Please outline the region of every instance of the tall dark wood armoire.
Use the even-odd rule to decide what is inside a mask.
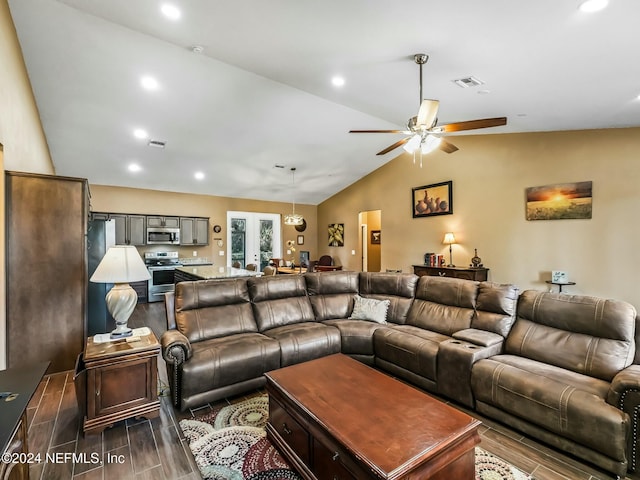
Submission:
[[[6,292],[7,354],[8,366],[12,367],[44,361],[50,361],[49,373],[73,369],[77,356],[84,347],[86,327],[87,266],[86,237],[89,206],[87,181],[83,179],[15,172],[6,172]]]

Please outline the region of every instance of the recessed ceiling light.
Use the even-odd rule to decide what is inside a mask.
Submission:
[[[587,0],[581,3],[579,7],[580,11],[590,13],[599,11],[607,7],[609,2],[608,0]]]
[[[142,168],[137,164],[133,163],[128,166],[128,170],[131,172],[138,172],[142,170]]]
[[[140,82],[143,88],[147,89],[148,90],[156,90],[159,88],[159,84],[157,80],[153,77],[146,75],[148,76],[145,76],[141,77]]]
[[[196,172],[194,175],[194,177],[198,180],[202,180],[206,177],[205,176],[203,172]]]
[[[345,80],[343,77],[339,76],[333,76],[331,80],[332,84],[337,87],[341,87],[345,85]]]
[[[161,12],[168,18],[171,20],[178,20],[181,16],[181,11],[175,6],[171,4],[164,4],[161,8]]]
[[[148,136],[148,134],[146,130],[138,128],[133,131],[134,136],[137,138],[142,139],[146,139]]]

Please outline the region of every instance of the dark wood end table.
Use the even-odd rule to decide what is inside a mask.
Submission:
[[[93,337],[88,338],[84,352],[84,367],[77,367],[75,380],[79,406],[84,415],[83,428],[84,433],[99,433],[116,422],[132,417],[140,417],[153,418],[159,415],[160,404],[157,394],[157,360],[160,350],[160,344],[151,330],[148,335],[139,337],[139,341],[118,340],[114,342],[94,343]]]

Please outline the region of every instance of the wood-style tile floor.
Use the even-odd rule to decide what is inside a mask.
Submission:
[[[119,422],[101,434],[83,436],[75,394],[72,371],[45,376],[28,408],[29,430],[29,446],[31,452],[56,453],[60,462],[31,465],[29,478],[47,480],[84,479],[117,480],[140,479],[201,479],[199,472],[186,442],[182,436],[177,421],[190,415],[173,410],[168,397],[161,396],[161,415],[153,420],[130,420]],[[497,455],[540,480],[568,479],[573,480],[603,480],[614,478],[605,473],[483,417],[479,417],[483,422],[481,429],[481,447]],[[132,327],[149,326],[159,338],[165,329],[164,305],[160,303],[138,305],[130,321]],[[159,364],[160,392],[165,391],[167,382],[164,361],[160,358]],[[627,480],[640,480],[640,474],[627,476]]]

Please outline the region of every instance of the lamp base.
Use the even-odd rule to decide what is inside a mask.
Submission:
[[[126,330],[119,330],[120,327],[119,327],[115,329],[110,333],[110,338],[113,339],[117,339],[129,337],[133,335],[132,329],[127,327],[126,326]]]
[[[114,339],[128,337],[132,335],[132,329],[127,326],[127,322],[137,303],[137,294],[130,285],[123,283],[116,283],[112,289],[107,293],[106,298],[107,309],[114,319],[116,323],[116,329],[111,332],[111,338]]]
[[[452,268],[450,267],[455,267],[455,265],[451,264],[447,264],[446,267]]]

